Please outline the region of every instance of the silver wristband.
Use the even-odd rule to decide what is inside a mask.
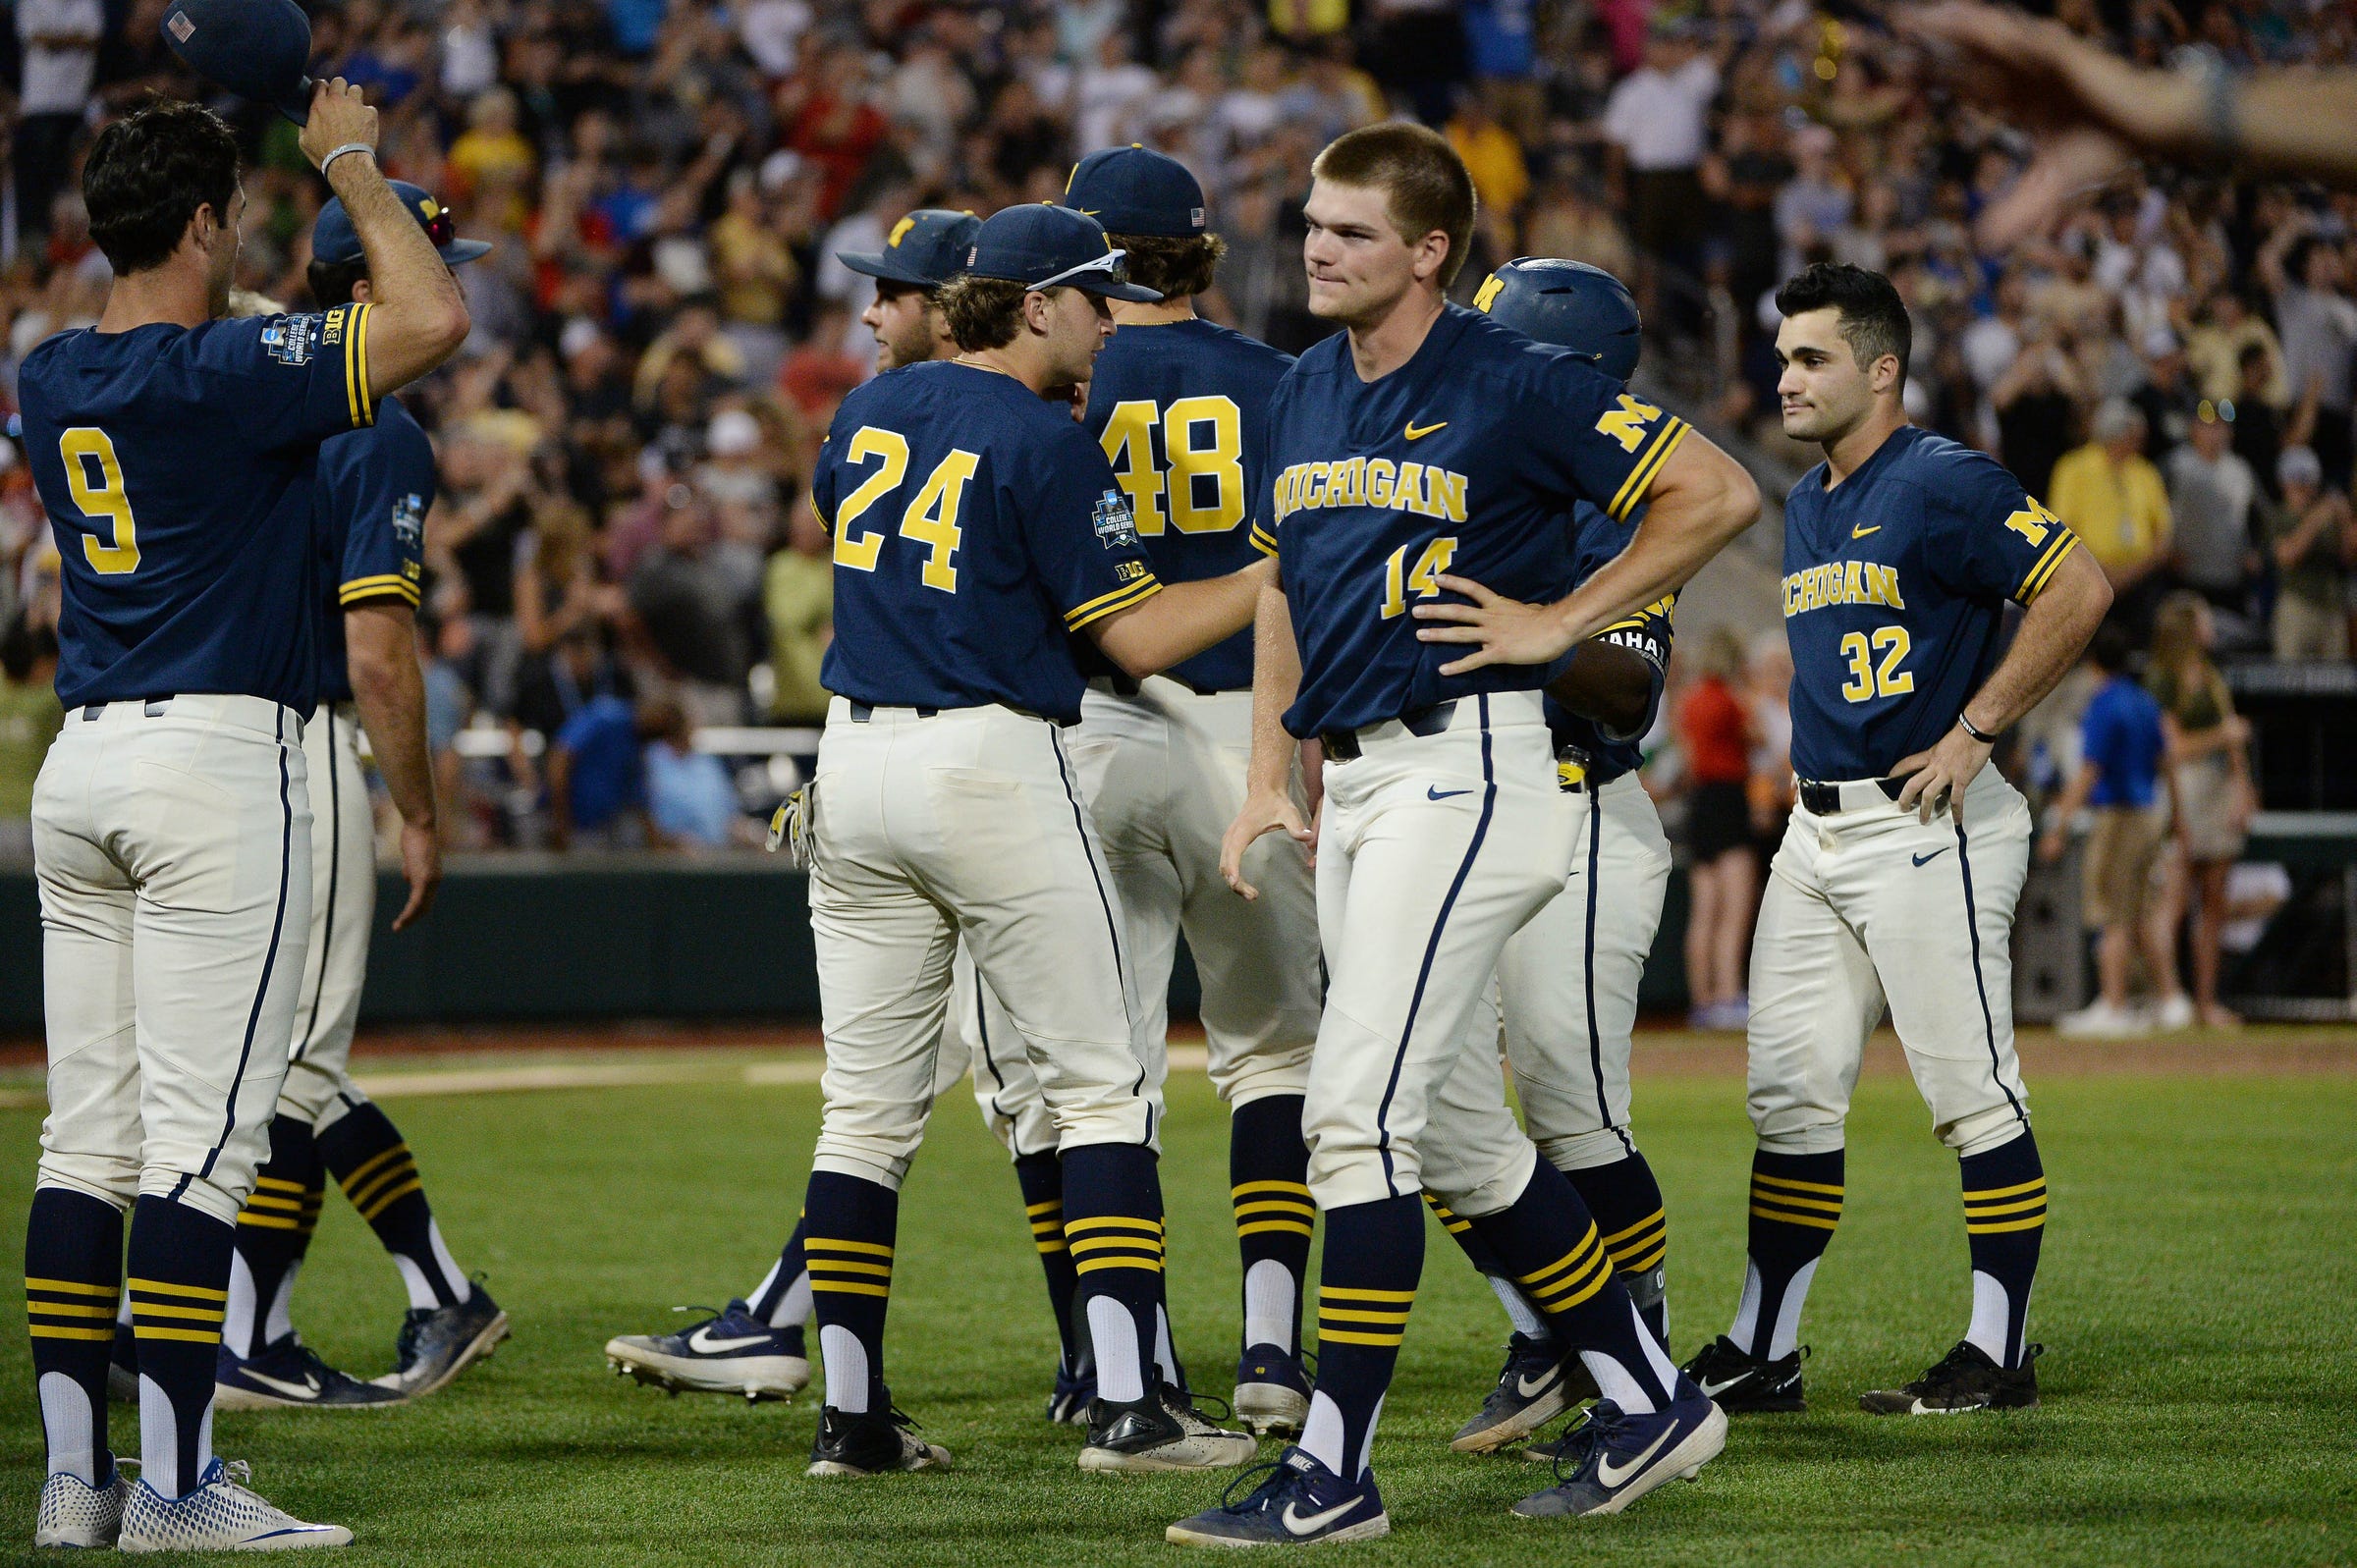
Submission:
[[[357,152],[370,154],[373,160],[375,149],[371,144],[359,142],[351,142],[337,146],[327,153],[317,166],[323,178],[337,159],[348,154]]]

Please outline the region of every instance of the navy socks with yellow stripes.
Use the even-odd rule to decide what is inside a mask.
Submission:
[[[1074,1312],[1085,1327],[1097,1373],[1099,1398],[1114,1404],[1135,1403],[1151,1390],[1163,1322],[1164,1242],[1155,1154],[1141,1145],[1103,1144],[1069,1150],[1062,1156],[1064,1230],[1075,1272]]]
[[[412,1311],[457,1305],[468,1299],[473,1289],[451,1256],[436,1225],[414,1160],[397,1128],[376,1105],[363,1101],[316,1134],[318,1157],[395,1261],[406,1282]]]
[[[1987,1153],[1960,1158],[1961,1177],[1972,1271],[1973,1308],[1967,1338],[2003,1369],[2020,1366],[2027,1308],[2036,1271],[2047,1212],[2047,1184],[2033,1135],[2025,1128],[2019,1136]]]
[[[95,1487],[113,1474],[107,1436],[106,1384],[122,1272],[124,1216],[111,1204],[70,1188],[40,1187],[33,1194],[27,1229],[26,1289],[31,1353],[47,1449],[47,1473],[72,1475]]]
[[[1334,1208],[1326,1213],[1326,1243],[1322,1261],[1318,1313],[1318,1374],[1299,1444],[1335,1474],[1353,1482],[1369,1468],[1373,1435],[1403,1338],[1423,1262],[1424,1226],[1416,1195]]]
[[[1669,1338],[1666,1281],[1667,1231],[1665,1204],[1659,1184],[1642,1153],[1632,1151],[1626,1158],[1611,1163],[1563,1172],[1590,1212],[1602,1235],[1602,1242],[1639,1314],[1655,1337],[1667,1345]]]
[[[223,1338],[234,1355],[247,1359],[293,1330],[289,1305],[293,1284],[317,1224],[323,1198],[324,1174],[308,1122],[280,1114],[271,1122],[269,1159],[257,1171],[255,1189],[238,1217],[235,1248],[245,1278],[233,1280]]]
[[[878,1183],[830,1171],[813,1171],[808,1189],[801,1230],[819,1332],[827,1406],[845,1414],[885,1414],[891,1407],[884,1378],[884,1336],[896,1241],[899,1193]]]
[[[195,1487],[210,1460],[215,1370],[235,1243],[235,1228],[196,1210],[156,1195],[140,1195],[132,1216],[128,1252],[128,1282],[139,1374],[142,1482],[165,1497],[179,1497]]]
[[[812,1299],[805,1254],[806,1217],[797,1217],[797,1222],[776,1263],[747,1299],[751,1316],[787,1336],[797,1355],[803,1344],[804,1326],[811,1314]]]
[[[1085,1340],[1073,1319],[1077,1279],[1071,1254],[1064,1233],[1063,1177],[1061,1161],[1054,1151],[1016,1157],[1014,1162],[1033,1242],[1042,1266],[1048,1295],[1059,1336],[1062,1365],[1067,1375],[1078,1375]]]
[[[1507,1209],[1472,1220],[1473,1229],[1490,1245],[1527,1300],[1545,1314],[1556,1340],[1578,1353],[1605,1396],[1629,1414],[1646,1415],[1668,1406],[1682,1379],[1662,1346],[1645,1325],[1614,1269],[1597,1224],[1563,1173],[1540,1160],[1522,1193]]]
[[[1306,1181],[1308,1154],[1301,1130],[1302,1096],[1287,1095],[1263,1098],[1237,1108],[1232,1117],[1230,1154],[1232,1192],[1243,1284],[1243,1350],[1267,1344],[1289,1354],[1297,1351],[1300,1307],[1316,1213]]]
[[[1749,1355],[1765,1360],[1779,1360],[1796,1350],[1800,1316],[1813,1275],[1839,1218],[1843,1195],[1844,1151],[1786,1156],[1762,1149],[1755,1153],[1750,1193],[1747,1278],[1728,1338]]]

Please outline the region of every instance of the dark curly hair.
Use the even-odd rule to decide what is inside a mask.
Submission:
[[[1022,306],[1029,290],[1019,282],[960,274],[940,285],[937,299],[953,338],[961,350],[973,351],[1000,348],[1014,340],[1022,326]]]
[[[220,118],[198,104],[157,100],[107,126],[96,137],[84,165],[82,187],[92,239],[118,276],[161,266],[176,250],[198,207],[210,204],[221,224],[228,225],[239,179],[239,153],[234,134]]]
[[[1205,294],[1212,288],[1217,269],[1227,250],[1224,241],[1214,234],[1182,238],[1125,235],[1109,236],[1113,243],[1125,251],[1124,266],[1128,281],[1155,290],[1169,300]]]
[[[1896,355],[1903,383],[1911,354],[1911,323],[1903,301],[1891,280],[1882,274],[1847,263],[1814,262],[1783,284],[1774,297],[1780,314],[1789,316],[1829,307],[1837,310],[1839,334],[1850,347],[1860,368],[1870,367],[1885,354]]]

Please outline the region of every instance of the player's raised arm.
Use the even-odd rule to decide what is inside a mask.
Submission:
[[[305,155],[318,165],[352,218],[366,255],[372,294],[363,321],[358,362],[359,396],[370,401],[421,377],[456,352],[470,328],[470,317],[458,284],[422,227],[405,209],[376,163],[377,113],[363,101],[360,89],[338,78],[317,86],[300,143]]]
[[[1133,678],[1143,678],[1179,664],[1253,624],[1263,588],[1274,582],[1274,562],[1263,561],[1222,577],[1165,584],[1152,593],[1085,627],[1102,651]]]

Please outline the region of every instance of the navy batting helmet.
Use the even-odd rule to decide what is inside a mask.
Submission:
[[[291,0],[170,0],[161,23],[162,35],[173,52],[204,79],[241,96],[271,105],[297,124],[305,124],[313,85],[306,73],[311,34],[305,14]]]
[[[1568,349],[1617,380],[1626,381],[1637,367],[1641,346],[1641,316],[1629,290],[1610,272],[1575,260],[1526,257],[1507,262],[1487,279],[1475,297],[1475,306],[1536,341]]]

